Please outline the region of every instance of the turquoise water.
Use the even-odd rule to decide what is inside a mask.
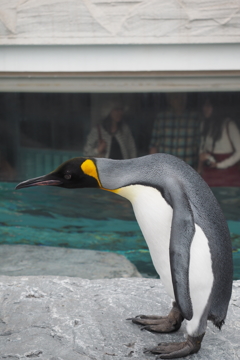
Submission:
[[[0,183],[0,244],[28,244],[58,246],[116,252],[124,255],[133,262],[144,276],[158,277],[153,267],[147,247],[133,213],[131,205],[127,200],[109,192],[92,189],[72,190],[50,187],[37,187],[15,191],[15,183]],[[234,278],[240,280],[240,190],[235,188],[223,189],[214,189],[215,194],[219,200],[229,224],[233,246],[234,268]]]

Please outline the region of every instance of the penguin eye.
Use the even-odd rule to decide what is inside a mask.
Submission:
[[[71,179],[71,174],[66,174],[65,173],[64,178],[68,180]]]

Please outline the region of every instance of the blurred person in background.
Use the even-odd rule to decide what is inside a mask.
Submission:
[[[199,125],[198,114],[194,111],[189,111],[186,109],[187,99],[187,93],[169,93],[167,96],[167,100],[168,106],[167,110],[163,111],[158,114],[153,126],[152,137],[151,137],[149,153],[152,154],[157,152],[166,153],[179,157],[190,165],[195,168],[197,167],[198,157],[199,133],[200,126]]]
[[[5,120],[0,119],[0,180],[3,181],[12,181],[15,179],[16,173],[13,163],[13,148],[14,138],[11,129],[11,125]]]
[[[203,118],[201,126],[201,140],[198,171],[202,176],[209,186],[240,186],[240,132],[235,122],[229,117],[225,116],[221,108],[216,103],[213,97],[207,97],[202,106]]]
[[[12,181],[15,179],[16,173],[14,169],[1,151],[0,152],[0,180],[3,181]]]
[[[126,159],[133,158],[137,156],[135,142],[132,135],[129,127],[124,120],[124,108],[123,104],[119,101],[110,101],[103,105],[101,113],[101,121],[97,125],[93,127],[89,134],[87,138],[86,144],[84,148],[84,155],[87,156],[98,157],[102,157],[114,159]]]

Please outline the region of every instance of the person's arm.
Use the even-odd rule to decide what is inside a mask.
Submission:
[[[207,136],[204,137],[203,134],[200,139],[199,151],[198,158],[198,163],[197,172],[201,175],[204,165],[205,162],[210,160],[212,165],[213,168],[214,166],[216,163],[213,158],[214,157],[211,157],[206,146],[206,140]],[[203,121],[200,126],[200,132],[202,135],[203,125]]]
[[[219,169],[224,169],[234,165],[235,164],[240,160],[240,133],[238,128],[236,124],[232,121],[231,121],[227,124],[228,128],[228,132],[230,140],[234,149],[232,150],[234,151],[232,155],[228,158],[216,164],[216,167]]]
[[[87,138],[86,144],[84,148],[84,156],[91,156],[95,157],[99,156],[99,141],[98,132],[96,127],[94,127],[90,132]]]
[[[119,131],[118,130],[115,136],[119,144],[121,149],[122,155],[124,159],[134,158],[138,155],[137,154],[135,142],[130,129],[128,125],[124,123]]]
[[[200,137],[199,152],[199,157],[202,153],[206,153],[206,147],[205,149],[206,139],[202,134],[203,128],[203,122],[201,122],[200,128],[200,132],[201,136]]]

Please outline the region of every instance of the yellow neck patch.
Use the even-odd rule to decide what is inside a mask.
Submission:
[[[95,164],[92,160],[88,159],[81,164],[81,168],[82,170],[85,174],[95,178],[96,179],[98,183],[100,188],[102,188],[102,187],[98,174],[97,169]]]
[[[81,164],[81,168],[82,170],[85,174],[95,178],[96,179],[98,183],[100,188],[104,190],[116,193],[120,192],[119,191],[119,189],[110,190],[110,189],[103,188],[99,178],[97,169],[95,164],[92,160],[88,159]]]

